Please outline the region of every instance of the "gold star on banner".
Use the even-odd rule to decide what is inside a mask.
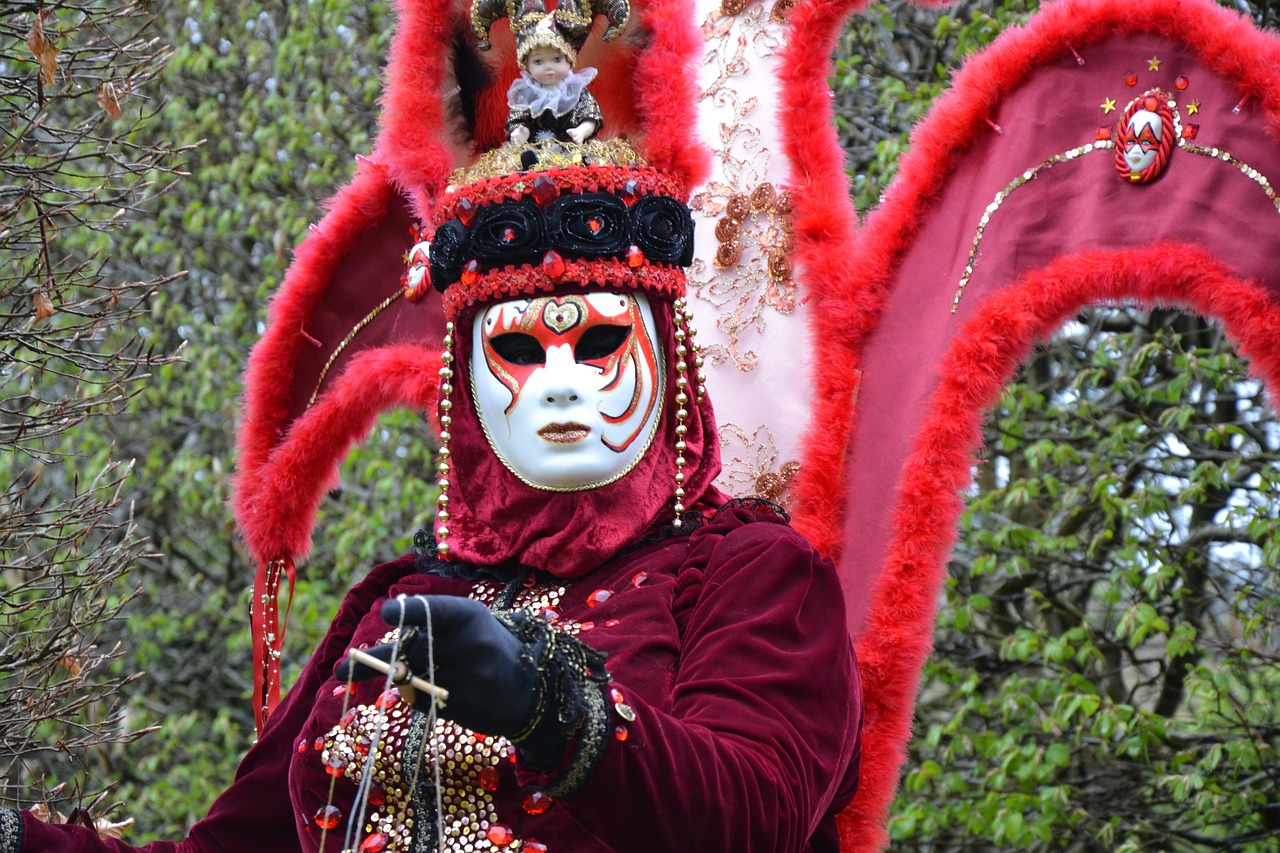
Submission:
[[[1197,101],[1192,101],[1186,105],[1187,113],[1189,115],[1197,114],[1200,108],[1200,103],[1197,99]]]
[[[1147,61],[1149,71],[1158,71],[1161,63],[1161,61],[1158,56],[1154,56]]]
[[[1108,114],[1116,109],[1116,100],[1108,98],[1101,104],[1101,108],[1105,114]]]

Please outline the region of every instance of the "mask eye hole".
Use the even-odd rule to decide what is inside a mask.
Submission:
[[[546,353],[535,337],[521,333],[506,333],[490,339],[489,344],[495,353],[505,361],[511,364],[521,366],[545,364]]]
[[[601,359],[613,355],[627,340],[631,334],[632,327],[628,325],[599,325],[587,329],[577,343],[574,352],[575,360],[581,362]]]

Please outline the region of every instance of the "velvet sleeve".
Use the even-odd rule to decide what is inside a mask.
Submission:
[[[611,738],[583,790],[561,803],[579,824],[611,850],[650,853],[655,850],[807,851],[825,816],[851,798],[856,785],[862,695],[852,646],[845,629],[843,599],[832,564],[819,558],[806,541],[784,524],[757,523],[744,525],[721,538],[694,543],[689,554],[690,572],[701,572],[695,601],[675,614],[682,626],[680,655],[668,709],[644,702],[622,683],[615,684],[636,710],[625,741]],[[821,834],[835,831],[828,817]]]
[[[325,637],[289,693],[270,716],[262,734],[239,765],[233,784],[216,799],[206,817],[192,827],[186,839],[180,842],[156,841],[137,848],[120,841],[102,839],[88,827],[46,824],[24,810],[14,836],[4,837],[5,822],[0,819],[0,853],[127,853],[132,850],[147,853],[218,853],[261,850],[282,853],[300,850],[287,778],[295,737],[308,717],[315,693],[330,674],[360,620],[387,586],[413,566],[411,557],[378,567],[347,595]]]

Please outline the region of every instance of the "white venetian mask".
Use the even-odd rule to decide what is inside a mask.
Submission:
[[[548,490],[575,491],[605,485],[627,473],[648,449],[658,422],[664,391],[664,370],[653,317],[646,296],[600,292],[508,300],[482,309],[473,321],[470,366],[477,415],[496,454],[509,469],[528,484]]]
[[[1135,112],[1128,123],[1128,131],[1123,141],[1125,161],[1131,172],[1141,172],[1153,165],[1157,158],[1164,126],[1161,118],[1158,114],[1141,108]]]

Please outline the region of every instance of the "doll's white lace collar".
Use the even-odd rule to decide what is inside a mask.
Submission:
[[[569,113],[577,104],[583,90],[597,76],[597,68],[587,67],[577,71],[570,71],[564,79],[555,87],[545,87],[535,81],[527,72],[522,70],[520,76],[511,85],[508,91],[508,105],[512,108],[525,107],[535,117],[548,110],[552,111],[555,116],[563,116]]]

